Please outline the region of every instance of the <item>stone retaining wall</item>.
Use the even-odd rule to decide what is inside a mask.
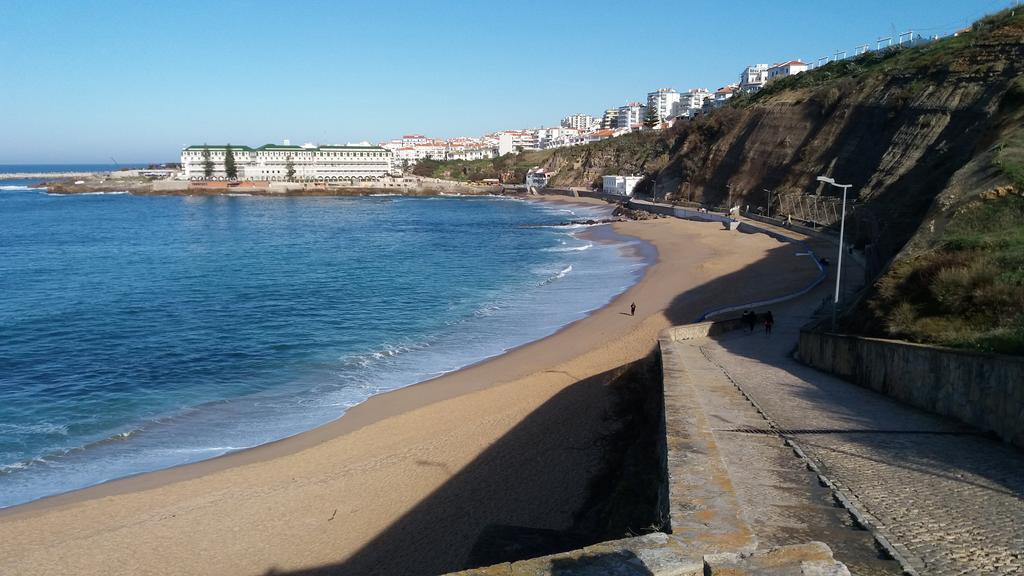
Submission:
[[[742,318],[735,318],[726,320],[701,322],[690,324],[675,326],[665,329],[662,336],[674,342],[718,335],[722,333],[746,327]]]
[[[845,335],[803,331],[799,341],[799,358],[802,362],[927,411],[954,418],[987,432],[991,432],[1010,444],[1024,448],[1024,359],[888,340]]]

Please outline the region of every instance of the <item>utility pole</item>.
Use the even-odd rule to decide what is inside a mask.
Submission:
[[[767,216],[770,220],[771,216],[772,192],[772,191],[765,189],[762,190],[767,193],[768,197],[767,210]]]

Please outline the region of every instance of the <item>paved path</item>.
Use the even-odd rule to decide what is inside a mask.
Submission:
[[[825,542],[839,560],[858,576],[897,576],[902,573],[899,564],[883,555],[870,533],[855,525],[849,512],[837,505],[829,489],[819,483],[817,475],[807,468],[806,464],[777,434],[737,433],[733,430],[768,430],[770,424],[718,366],[704,356],[707,339],[673,342],[662,339],[662,346],[666,377],[666,401],[678,395],[677,388],[693,389],[686,401],[704,416],[714,442],[714,456],[722,461],[743,518],[752,531],[758,549],[804,543],[815,540]],[[705,531],[698,525],[697,530],[684,533],[686,539],[699,538]],[[673,511],[673,533],[678,532],[678,511]],[[685,495],[687,503],[693,499],[689,489]],[[692,461],[683,465],[692,468]],[[681,475],[675,471],[673,479]]]
[[[806,309],[820,294],[775,310],[777,321],[775,334],[731,332],[717,338],[685,341],[693,367],[703,361],[705,371],[711,365],[762,410],[768,421],[722,419],[715,431],[721,445],[729,445],[728,437],[786,439],[802,450],[844,498],[863,513],[863,521],[889,543],[911,573],[945,575],[1024,574],[1024,453],[988,438],[950,420],[934,416],[800,364],[789,356],[796,343],[799,326],[807,320]],[[838,558],[854,566],[832,542]],[[729,466],[734,479],[741,468]],[[721,384],[707,379],[714,388]]]

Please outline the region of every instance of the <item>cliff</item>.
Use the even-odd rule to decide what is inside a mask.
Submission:
[[[1024,10],[1007,10],[976,22],[969,31],[916,48],[870,53],[776,81],[755,95],[736,98],[728,106],[663,132],[642,132],[586,146],[531,153],[490,162],[513,178],[533,164],[555,172],[552,186],[592,186],[604,173],[646,173],[638,191],[662,198],[700,202],[712,206],[745,205],[754,210],[766,208],[771,197],[771,213],[833,224],[841,210],[837,189],[815,181],[823,174],[849,185],[853,209],[847,220],[847,240],[865,252],[872,280],[887,272],[846,318],[847,328],[861,333],[1024,353],[1023,240],[1011,231],[1024,225],[1019,192],[1024,189],[1024,132],[1020,131],[1024,92]],[[457,179],[488,170],[486,162],[439,164],[433,170]],[[997,285],[987,297],[971,300],[980,285]],[[935,295],[933,279],[946,275],[946,293]],[[983,269],[965,270],[981,254],[989,261]],[[984,224],[1007,231],[993,237]]]

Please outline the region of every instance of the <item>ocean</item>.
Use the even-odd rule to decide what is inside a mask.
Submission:
[[[54,173],[67,172],[97,172],[114,171],[123,168],[134,169],[147,167],[149,164],[115,164],[95,163],[93,164],[0,164],[0,174],[23,173],[45,173],[50,172]]]
[[[570,207],[502,198],[310,197],[140,197],[114,192],[63,196],[5,181],[0,189],[0,479],[0,508],[130,475],[193,462],[290,436],[330,421],[372,395],[436,377],[548,335],[606,303],[638,280],[645,263],[626,239],[611,243],[589,241],[578,234],[586,228],[545,226],[566,220],[607,215],[605,207]]]

